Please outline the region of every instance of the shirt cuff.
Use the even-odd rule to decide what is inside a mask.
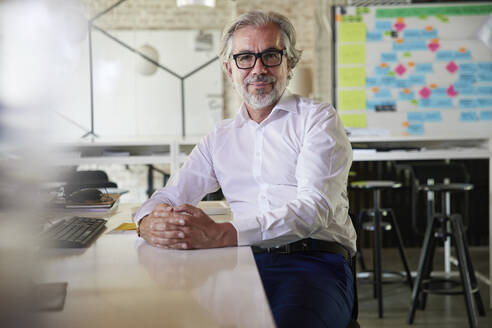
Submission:
[[[246,219],[234,220],[230,222],[235,228],[237,232],[237,236],[238,246],[242,246],[251,245],[255,244],[262,240],[261,235],[261,227],[259,223],[253,218],[249,218],[251,219]]]
[[[147,215],[151,213],[155,206],[163,202],[157,199],[150,199],[145,202],[144,202],[135,215],[133,219],[136,225],[137,223],[138,225],[139,220]]]

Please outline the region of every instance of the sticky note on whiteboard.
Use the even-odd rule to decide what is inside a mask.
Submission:
[[[349,44],[347,45],[340,45],[338,52],[339,64],[364,64],[366,55],[365,46],[364,44]]]
[[[366,115],[364,114],[341,114],[340,117],[345,127],[361,128],[365,128],[367,125],[366,119]]]
[[[427,122],[441,122],[442,120],[441,112],[439,111],[432,111],[430,112],[425,112],[424,115],[424,121]]]
[[[410,123],[407,129],[408,134],[411,135],[423,135],[424,133],[424,125],[422,124],[414,124]]]
[[[366,94],[365,90],[344,90],[339,92],[339,107],[338,109],[342,111],[347,110],[362,110],[366,109]]]
[[[480,114],[480,120],[485,121],[485,120],[490,121],[492,120],[492,111],[481,111]]]
[[[361,22],[343,22],[339,24],[339,35],[338,40],[341,42],[366,42],[366,27],[365,23]]]
[[[476,112],[472,111],[464,111],[460,112],[460,118],[459,118],[461,122],[472,122],[477,120],[477,117]]]
[[[365,86],[365,69],[364,65],[359,67],[347,67],[339,69],[339,74],[338,85],[341,87],[350,87]]]

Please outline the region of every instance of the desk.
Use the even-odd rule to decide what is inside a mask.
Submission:
[[[41,312],[39,320],[48,327],[173,327],[274,327],[273,320],[250,247],[239,247],[190,251],[166,250],[152,247],[136,237],[135,231],[121,232],[108,232],[121,223],[130,221],[132,210],[137,204],[121,204],[117,211],[109,218],[105,234],[99,237],[89,249],[51,249],[42,251],[42,260],[38,282],[68,282],[67,295],[63,312]],[[217,221],[228,219],[218,215]]]
[[[492,279],[492,228],[492,135],[476,136],[470,136],[453,136],[431,137],[409,136],[397,137],[393,136],[367,137],[350,137],[352,146],[363,145],[369,148],[385,147],[394,148],[417,147],[421,149],[408,151],[398,150],[380,152],[376,151],[354,151],[353,161],[383,161],[416,160],[489,159],[489,165],[489,275],[485,282],[490,286]],[[149,139],[145,138],[137,140],[108,142],[97,140],[65,144],[70,149],[80,150],[82,154],[77,158],[60,159],[59,164],[64,164],[105,163],[146,164],[169,163],[171,175],[177,171],[186,158],[187,154],[199,140],[199,138],[181,138],[155,137]],[[120,150],[129,149],[131,155],[118,157],[105,157],[100,155],[102,151],[109,148]],[[490,305],[492,309],[492,293],[490,293]],[[153,156],[148,154],[162,154],[164,155]]]

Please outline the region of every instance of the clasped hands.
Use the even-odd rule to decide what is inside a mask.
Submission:
[[[237,231],[231,223],[216,223],[205,213],[201,209],[188,204],[184,204],[176,207],[166,204],[159,204],[154,207],[152,212],[143,218],[140,222],[140,236],[153,246],[172,249],[190,249],[211,248],[233,246],[237,246]]]

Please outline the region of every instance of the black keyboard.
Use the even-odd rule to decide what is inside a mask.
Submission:
[[[104,223],[108,222],[104,219],[84,217],[74,217],[69,219],[60,221],[44,232],[42,237],[45,246],[50,247],[65,248],[81,248],[88,247],[92,241],[104,231],[106,227]]]

